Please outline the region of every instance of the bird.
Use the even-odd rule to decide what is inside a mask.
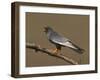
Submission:
[[[49,41],[56,46],[56,49],[53,50],[53,54],[54,53],[58,54],[59,52],[59,50],[60,52],[62,47],[67,47],[71,49],[80,54],[82,54],[85,50],[79,47],[75,44],[69,39],[61,35],[54,30],[52,30],[54,29],[48,26],[46,26],[45,28],[44,26],[44,31],[46,34]]]

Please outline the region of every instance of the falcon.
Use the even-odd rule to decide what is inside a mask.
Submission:
[[[44,27],[45,31],[44,32],[46,33],[48,40],[56,46],[56,49],[52,51],[54,52],[52,53],[59,53],[57,52],[61,51],[61,47],[67,47],[77,52],[78,53],[82,54],[85,50],[79,47],[70,40],[67,38],[63,36],[62,36],[55,31],[50,27]]]

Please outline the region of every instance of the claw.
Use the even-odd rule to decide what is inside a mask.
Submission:
[[[58,54],[60,50],[56,48],[57,49],[54,49],[52,53],[56,54],[57,55]]]
[[[54,53],[58,53],[58,49],[54,49],[53,52]]]

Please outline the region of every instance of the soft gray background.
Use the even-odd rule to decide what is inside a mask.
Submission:
[[[84,15],[80,15],[58,14],[39,13],[27,13],[26,16],[26,42],[31,43],[35,43],[41,46],[42,47],[44,47],[50,49],[54,49],[55,47],[54,45],[49,42],[46,35],[43,31],[44,31],[44,27],[46,26],[50,26],[56,31],[62,35],[63,35],[68,38],[70,39],[76,44],[80,47],[84,49],[85,49],[85,53],[81,55],[80,55],[72,50],[66,47],[62,48],[62,52],[61,53],[70,58],[71,58],[76,61],[80,63],[78,64],[88,64],[89,62],[89,16]],[[31,49],[27,49],[26,47],[26,65],[27,67],[42,66],[46,66],[63,65],[68,65],[70,64],[60,59],[44,54],[40,52],[37,53],[33,50]]]

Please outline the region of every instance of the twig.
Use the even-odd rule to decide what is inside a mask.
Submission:
[[[49,49],[44,48],[40,48],[42,47],[36,45],[36,44],[27,43],[26,46],[26,48],[34,49],[35,51],[39,51],[47,54],[51,56],[53,56],[61,59],[74,65],[75,65],[79,64],[75,61],[59,53],[57,54],[52,53]]]

